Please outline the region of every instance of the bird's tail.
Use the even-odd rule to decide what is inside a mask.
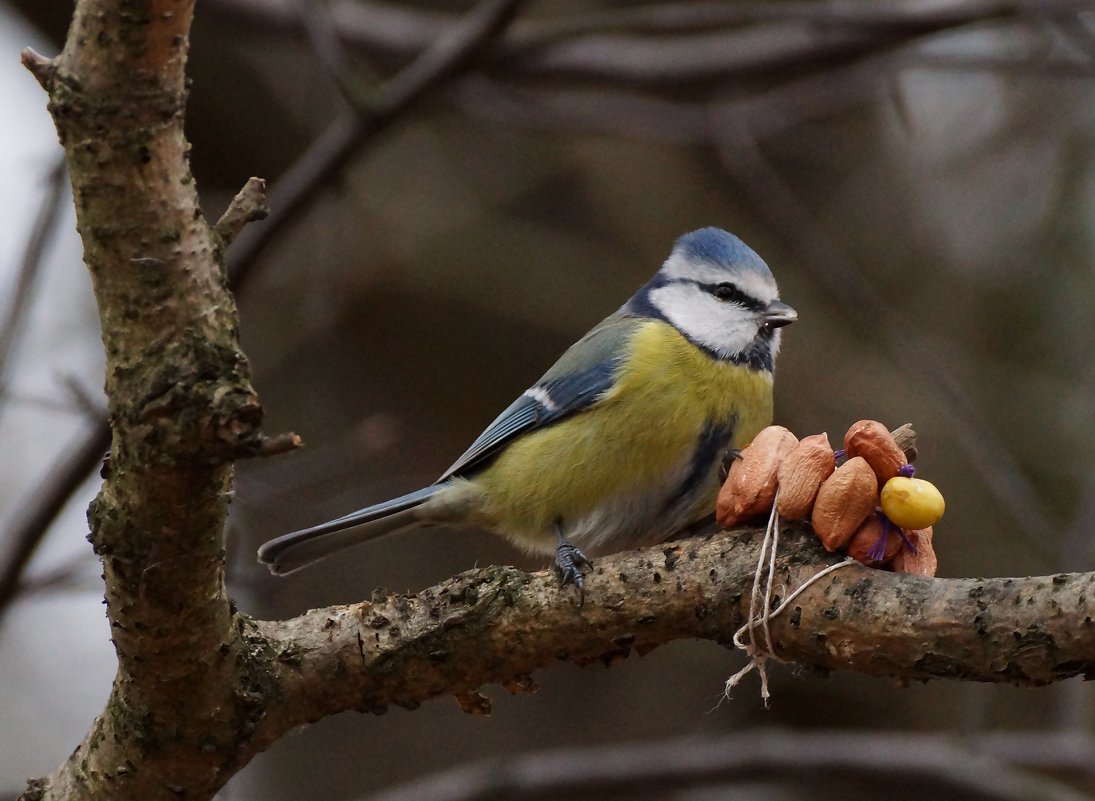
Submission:
[[[369,541],[406,528],[414,527],[422,522],[413,510],[442,488],[438,485],[433,485],[391,500],[385,501],[313,527],[285,534],[263,544],[258,551],[258,559],[276,575],[286,575],[350,546]]]

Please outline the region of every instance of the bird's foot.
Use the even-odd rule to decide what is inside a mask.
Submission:
[[[726,481],[731,467],[734,461],[741,458],[741,449],[731,447],[725,451],[719,467],[718,477],[720,485]]]
[[[555,554],[555,569],[559,576],[561,586],[572,584],[578,589],[580,596],[580,606],[584,604],[584,579],[583,568],[593,569],[593,563],[578,548],[567,541],[560,534]]]

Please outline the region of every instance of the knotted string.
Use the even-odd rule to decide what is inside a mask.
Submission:
[[[779,534],[779,516],[776,509],[777,491],[760,550],[751,595],[747,622],[737,630],[733,638],[734,645],[746,652],[749,662],[739,671],[727,680],[724,689],[724,697],[729,699],[732,691],[749,672],[756,669],[761,681],[761,696],[767,709],[770,696],[768,688],[767,663],[770,658],[778,662],[784,661],[775,654],[770,628],[770,621],[787,609],[797,596],[823,577],[832,572],[855,562],[849,557],[820,571],[805,581],[774,609],[770,610],[774,588],[775,571]],[[763,642],[759,642],[756,631],[759,623],[763,634]],[[747,634],[748,642],[743,641]]]

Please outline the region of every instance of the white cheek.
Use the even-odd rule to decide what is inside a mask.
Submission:
[[[721,355],[730,356],[740,353],[756,336],[759,326],[756,316],[736,305],[719,301],[692,283],[676,283],[660,287],[651,292],[650,300],[666,317],[674,325],[692,340]]]

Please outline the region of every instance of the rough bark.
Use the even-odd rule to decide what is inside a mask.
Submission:
[[[49,104],[69,166],[79,230],[97,298],[106,355],[106,386],[113,437],[100,492],[89,511],[90,541],[103,563],[107,607],[119,668],[108,704],[82,745],[42,788],[49,797],[86,798],[127,797],[170,798],[193,787],[210,788],[241,731],[262,713],[238,690],[244,644],[235,634],[233,610],[224,589],[222,532],[234,458],[261,450],[260,409],[237,338],[235,305],[225,285],[222,246],[200,211],[183,130],[186,58],[193,0],[85,0],[78,3],[66,47],[51,61],[27,51],[23,60],[49,93]]]
[[[343,710],[382,711],[390,704],[411,708],[436,695],[470,693],[489,681],[520,689],[532,671],[559,661],[607,663],[679,638],[698,638],[728,644],[746,617],[760,539],[759,531],[745,530],[615,555],[599,562],[582,607],[573,591],[560,590],[551,573],[528,574],[503,566],[470,571],[415,595],[392,597],[378,602],[313,610],[293,621],[248,623],[247,629],[269,656],[272,696],[256,736],[264,742],[297,725]],[[1095,671],[1094,574],[1064,574],[1048,577],[977,579],[929,579],[889,573],[850,564],[805,590],[770,626],[777,656],[822,670],[847,670],[908,680],[948,678],[1037,686]],[[779,555],[776,585],[792,591],[833,560],[804,525],[786,526]]]
[[[266,440],[259,430],[261,412],[237,338],[235,306],[224,281],[224,243],[261,212],[261,187],[252,183],[215,228],[201,215],[183,133],[184,71],[193,0],[79,0],[65,50],[53,61],[27,51],[23,60],[46,89],[71,174],[78,224],[101,315],[113,438],[101,492],[89,511],[90,541],[103,562],[107,609],[118,657],[118,672],[109,701],[82,743],[51,777],[31,783],[25,798],[208,799],[256,753],[299,724],[347,709],[379,711],[391,704],[411,707],[441,694],[457,694],[471,711],[487,708],[476,689],[493,681],[513,690],[528,689],[530,672],[558,661],[608,661],[685,636],[728,642],[743,618],[757,555],[757,533],[692,540],[600,560],[583,607],[550,576],[496,566],[466,573],[416,595],[315,611],[285,622],[258,622],[236,612],[224,589],[222,534],[234,458],[293,448],[293,436]],[[930,581],[848,566],[816,584],[772,624],[777,654],[806,664],[914,679],[949,677],[1036,685],[1091,672],[1095,653],[1089,600],[1093,574],[1020,579]],[[782,586],[795,587],[827,562],[814,539],[788,529],[777,565]]]

